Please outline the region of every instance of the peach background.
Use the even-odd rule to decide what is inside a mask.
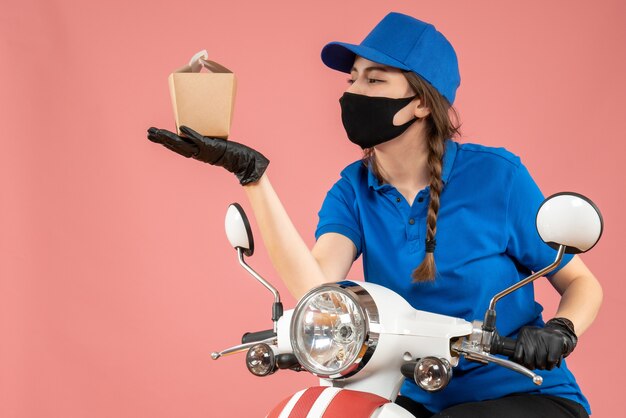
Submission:
[[[322,46],[333,39],[358,43],[389,10],[404,12],[434,23],[451,40],[459,55],[462,80],[456,103],[462,117],[464,141],[505,147],[521,156],[546,194],[571,189],[590,196],[604,212],[605,230],[602,241],[583,258],[605,286],[605,302],[595,325],[582,337],[570,363],[598,418],[617,415],[622,409],[624,287],[620,259],[625,229],[623,195],[624,122],[626,9],[623,1],[392,1],[264,1],[111,1],[103,2],[29,0],[5,2],[0,18],[2,151],[0,155],[1,198],[0,203],[0,417],[167,417],[262,416],[280,398],[316,380],[303,374],[280,373],[263,381],[248,374],[241,356],[211,362],[209,352],[237,343],[243,331],[269,328],[270,295],[241,270],[222,230],[226,205],[235,200],[250,208],[242,190],[231,174],[175,155],[145,139],[148,126],[173,128],[166,76],[201,48],[237,73],[239,84],[232,138],[263,151],[272,161],[268,172],[287,209],[306,241],[312,245],[319,206],[342,167],[359,157],[359,150],[345,139],[337,101],[345,86],[345,75],[325,68],[319,57]],[[250,264],[278,284],[262,244]],[[545,283],[539,285],[539,296],[550,316],[559,298]],[[295,303],[280,284],[288,308]],[[360,261],[351,276],[361,276]]]

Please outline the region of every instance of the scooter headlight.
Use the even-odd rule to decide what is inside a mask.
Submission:
[[[300,364],[306,369],[319,377],[332,378],[348,377],[362,368],[373,353],[379,335],[371,331],[371,324],[378,324],[378,312],[372,298],[363,288],[352,282],[342,282],[322,286],[314,289],[304,296],[295,308],[291,324],[291,342],[293,351]]]

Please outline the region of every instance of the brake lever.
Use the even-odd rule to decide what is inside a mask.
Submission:
[[[453,350],[461,354],[469,360],[485,363],[491,362],[522,374],[532,379],[533,383],[536,385],[541,385],[543,381],[543,377],[535,373],[523,366],[515,362],[497,357],[483,351],[476,344],[467,343],[467,340],[463,339],[455,342],[452,347]]]
[[[258,341],[255,341],[247,343],[236,345],[219,352],[211,352],[211,359],[216,360],[223,356],[225,356],[245,351],[254,345],[264,343],[270,345],[277,345],[277,337],[271,337],[266,339]]]

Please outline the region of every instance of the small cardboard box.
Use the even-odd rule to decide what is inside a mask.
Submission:
[[[192,58],[189,64],[171,73],[168,78],[170,94],[172,103],[177,133],[181,136],[180,125],[187,126],[205,136],[227,139],[231,128],[236,90],[236,79],[234,74],[227,68],[216,62],[206,59],[207,51],[201,51]],[[202,72],[202,68],[208,71]]]

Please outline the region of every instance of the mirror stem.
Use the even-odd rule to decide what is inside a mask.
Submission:
[[[495,305],[499,299],[509,294],[523,286],[547,274],[556,268],[560,263],[562,259],[566,246],[560,244],[555,261],[551,264],[543,269],[539,271],[519,282],[497,294],[492,298],[490,302],[489,309],[495,310]]]
[[[244,261],[243,254],[243,250],[238,247],[237,250],[239,262],[241,266],[264,286],[273,294],[275,302],[280,302],[280,297],[279,293],[276,288],[275,288],[268,282],[259,275]]]
[[[495,318],[496,320],[495,307],[496,303],[503,297],[509,294],[523,286],[547,274],[556,268],[560,263],[566,248],[567,247],[560,244],[555,261],[550,265],[502,291],[497,294],[491,299],[487,313],[485,315],[485,320],[483,325],[483,329],[492,331],[495,330]]]
[[[278,319],[282,316],[283,312],[283,308],[278,290],[274,287],[257,273],[244,261],[244,256],[242,247],[237,247],[238,260],[241,266],[250,274],[256,279],[273,294],[274,298],[274,302],[272,308],[272,319],[274,323],[274,332],[278,331],[277,330],[277,323]]]

